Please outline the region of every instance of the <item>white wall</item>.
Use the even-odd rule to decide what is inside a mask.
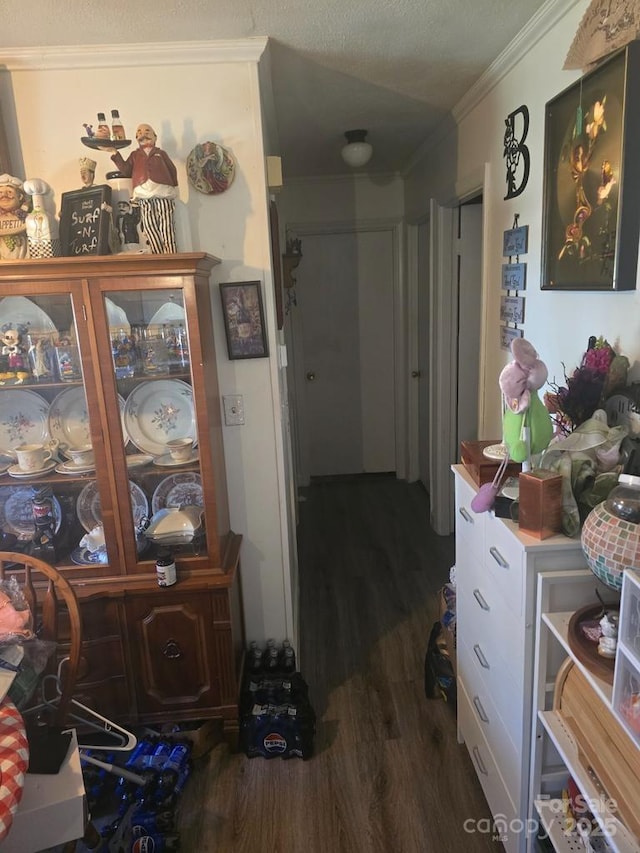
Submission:
[[[486,343],[484,355],[486,390],[486,410],[479,437],[493,438],[501,435],[501,412],[498,374],[510,357],[498,344],[502,233],[512,226],[514,214],[520,214],[519,225],[529,225],[529,252],[520,259],[528,263],[524,336],[532,342],[548,366],[550,379],[563,384],[563,361],[569,373],[579,362],[590,335],[602,335],[619,346],[632,362],[640,360],[640,291],[591,293],[583,292],[544,292],[539,289],[543,198],[544,119],[545,103],[580,77],[580,71],[562,71],[564,59],[588,4],[587,0],[552,0],[520,35],[454,112],[454,119],[434,138],[432,146],[425,146],[422,158],[411,170],[406,179],[407,218],[415,220],[426,210],[430,196],[446,205],[489,164],[489,181],[484,194],[486,256],[484,271]],[[530,127],[526,143],[531,153],[531,172],[527,187],[521,196],[506,202],[505,165],[503,155],[504,118],[523,103],[530,111]]]
[[[3,112],[15,164],[24,161],[23,178],[42,177],[54,188],[58,208],[61,192],[80,188],[78,158],[90,152],[80,143],[84,122],[95,124],[95,112],[117,107],[130,136],[139,122],[149,122],[158,133],[159,142],[178,166],[182,220],[188,225],[180,233],[178,250],[207,251],[223,260],[213,273],[212,298],[221,393],[244,395],[246,424],[240,427],[223,427],[232,528],[244,536],[241,557],[246,630],[249,639],[292,636],[291,598],[289,593],[287,524],[280,497],[283,492],[283,448],[278,387],[276,330],[270,255],[258,64],[267,40],[251,39],[241,42],[158,45],[95,46],[90,49],[29,49],[0,52],[0,59],[10,71],[3,75],[1,92],[12,86],[15,103],[15,119],[3,98]],[[217,284],[224,281],[262,280],[271,358],[240,361],[228,361]],[[236,179],[222,195],[204,196],[188,186],[184,167],[186,156],[197,142],[216,141],[229,149],[236,161]],[[108,155],[97,152],[96,184],[104,182],[105,173],[114,168]]]

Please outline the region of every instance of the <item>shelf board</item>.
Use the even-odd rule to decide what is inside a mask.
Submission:
[[[595,675],[575,657],[570,647],[568,637],[568,628],[573,612],[559,612],[557,613],[542,613],[542,619],[565,650],[579,668],[595,691],[610,709],[612,708],[612,699],[613,689],[612,685]]]
[[[556,853],[585,853],[585,847],[579,836],[574,832],[569,833],[564,830],[563,802],[559,799],[540,800],[536,799],[534,805],[540,817],[540,821],[548,835]]]
[[[589,804],[594,815],[607,839],[610,846],[615,853],[638,853],[639,846],[638,841],[611,811],[606,808],[607,795],[590,775],[580,761],[575,741],[560,715],[554,711],[539,711],[538,716],[571,775]],[[595,808],[598,804],[602,804],[602,809]]]

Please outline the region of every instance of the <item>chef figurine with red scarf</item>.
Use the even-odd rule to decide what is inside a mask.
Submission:
[[[113,151],[111,158],[122,175],[132,179],[132,203],[139,207],[141,226],[153,254],[176,253],[174,214],[174,201],[178,194],[177,170],[170,158],[163,150],[156,146],[157,135],[150,125],[143,123],[136,128],[136,137],[139,147],[130,154],[126,161],[116,149],[106,149]]]

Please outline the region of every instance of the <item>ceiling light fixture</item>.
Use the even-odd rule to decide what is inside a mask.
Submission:
[[[365,141],[368,130],[351,130],[344,133],[348,143],[343,147],[341,152],[343,161],[353,168],[361,167],[367,164],[371,158],[373,151],[371,144]]]

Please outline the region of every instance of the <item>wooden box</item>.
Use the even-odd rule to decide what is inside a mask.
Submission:
[[[491,441],[462,441],[460,445],[461,451],[461,460],[469,472],[475,483],[480,486],[488,482],[492,482],[499,468],[500,460],[491,459],[483,455],[484,448],[493,445],[500,444],[500,439]],[[504,473],[505,480],[509,477],[517,477],[521,470],[521,463],[509,462]]]
[[[640,752],[608,707],[589,683],[578,667],[568,658],[560,669],[556,678],[554,694],[554,709],[562,718],[575,739],[580,764],[591,777],[597,779],[605,797],[615,801],[618,814],[621,820],[636,837],[640,835],[640,815],[637,810],[640,799]]]
[[[562,476],[542,468],[534,471],[519,473],[519,527],[522,532],[540,539],[544,539],[562,531]]]

